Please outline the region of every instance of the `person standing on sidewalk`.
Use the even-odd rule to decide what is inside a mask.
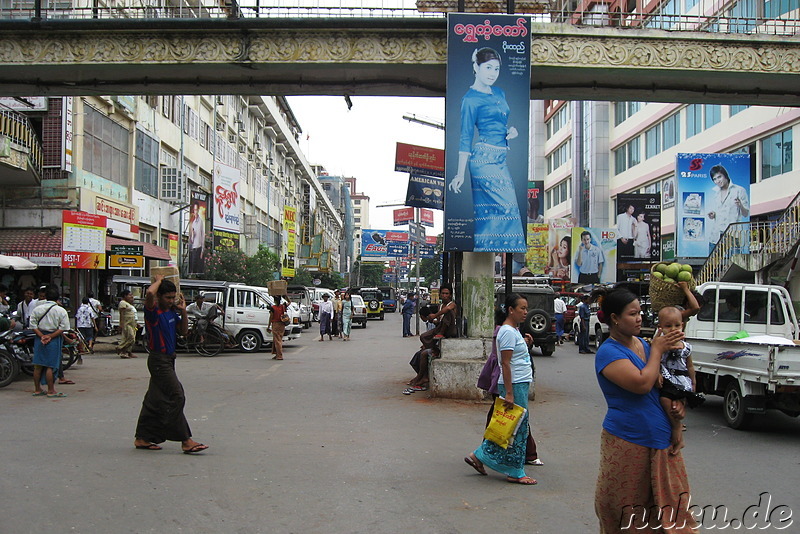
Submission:
[[[275,297],[275,304],[270,309],[270,323],[268,330],[272,332],[273,339],[272,344],[272,359],[277,360],[284,360],[282,347],[285,330],[285,325],[283,319],[287,312],[286,304],[284,304],[284,297],[279,295]]]
[[[96,330],[95,320],[97,316],[93,311],[89,303],[88,297],[83,297],[81,305],[76,312],[75,316],[76,322],[76,326],[83,336],[88,344],[88,348],[90,352],[93,352]]]
[[[323,341],[325,333],[329,335],[329,340],[332,339],[331,332],[331,321],[333,314],[333,306],[329,299],[329,295],[325,292],[322,296],[323,301],[319,306],[320,339],[317,341]]]
[[[557,340],[559,344],[563,344],[564,340],[564,336],[565,314],[567,310],[565,302],[557,296],[554,301],[555,324],[556,330]]]
[[[121,299],[119,305],[119,323],[122,337],[117,348],[118,355],[124,359],[138,357],[132,352],[135,342],[137,326],[137,311],[133,305],[134,297],[130,290],[124,290],[121,294]]]
[[[68,312],[56,302],[59,296],[56,288],[51,286],[45,290],[45,300],[34,308],[30,317],[30,326],[38,336],[34,341],[34,354],[33,358],[34,368],[33,376],[34,384],[34,396],[61,397],[67,397],[64,393],[55,392],[55,376],[60,368],[63,342],[62,334],[70,328]],[[41,390],[42,373],[45,373],[46,393]]]
[[[148,337],[148,359],[147,364],[150,375],[150,382],[144,398],[136,429],[134,445],[137,449],[150,450],[162,450],[158,444],[168,440],[181,442],[181,448],[185,454],[192,454],[204,451],[209,447],[192,439],[190,428],[183,412],[185,404],[184,390],[175,372],[175,355],[178,329],[184,336],[188,331],[188,319],[185,302],[182,297],[176,299],[176,287],[171,281],[165,280],[163,275],[154,275],[154,281],[146,291],[144,314]]]
[[[583,295],[577,309],[580,320],[580,330],[578,334],[579,354],[594,354],[589,348],[589,330],[590,320],[589,297],[588,295]]]
[[[411,318],[414,313],[416,300],[413,293],[409,294],[402,306],[403,333],[403,337],[412,337],[411,326]]]

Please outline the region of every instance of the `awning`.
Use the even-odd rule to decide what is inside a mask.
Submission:
[[[60,265],[61,247],[61,229],[0,229],[0,254],[13,255],[26,258],[40,265]],[[171,258],[167,250],[151,243],[124,239],[107,236],[106,241],[106,251],[110,252],[110,245],[142,245],[145,258],[170,261]],[[49,260],[58,258],[58,263],[53,263]],[[45,259],[49,261],[40,261]]]
[[[146,258],[170,261],[172,258],[167,250],[151,243],[124,239],[108,236],[106,239],[106,248],[107,252],[110,252],[110,245],[143,245],[144,255]]]

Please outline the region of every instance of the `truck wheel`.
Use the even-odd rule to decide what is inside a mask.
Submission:
[[[598,350],[605,339],[604,334],[601,327],[597,324],[595,327],[595,348]]]
[[[255,331],[247,330],[240,333],[237,340],[241,351],[247,353],[252,353],[259,350],[262,342],[261,335]]]
[[[730,427],[738,430],[745,429],[752,423],[753,415],[745,413],[744,404],[744,399],[738,381],[732,380],[726,387],[723,407],[725,420]]]
[[[555,344],[549,344],[541,347],[542,355],[545,356],[552,356],[554,353],[556,348]]]
[[[534,337],[546,335],[551,329],[551,320],[549,315],[545,310],[539,309],[534,309],[529,311],[523,323],[523,325],[528,332]]]

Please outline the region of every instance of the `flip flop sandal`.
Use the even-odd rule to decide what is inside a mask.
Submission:
[[[475,469],[480,475],[487,476],[488,474],[485,469],[483,465],[475,458],[471,455],[467,455],[469,456],[464,457],[464,461],[469,465]]]
[[[538,466],[543,466],[544,464],[540,459],[536,459],[534,460],[530,460],[525,462],[525,464],[529,465]]]
[[[203,444],[198,444],[188,449],[182,450],[183,454],[190,454],[188,455],[200,453],[208,449],[208,446],[207,446]]]
[[[60,398],[67,397],[67,394],[66,394],[62,392],[59,392],[55,394],[47,394],[46,396],[49,398]]]
[[[31,395],[35,397],[42,396],[46,396],[47,394],[47,392],[46,391],[43,391],[39,392],[35,392]]]
[[[405,390],[403,390],[402,394],[407,395],[411,395],[413,392],[413,390],[407,389]]]
[[[413,389],[413,391],[426,391],[428,390],[428,386],[412,386],[412,387],[408,389]]]
[[[148,450],[155,451],[164,449],[160,446],[154,443],[150,443],[146,445],[135,445],[135,448],[139,450]]]

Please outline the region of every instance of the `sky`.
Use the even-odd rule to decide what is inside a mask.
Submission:
[[[397,142],[444,149],[444,130],[411,122],[402,118],[404,114],[411,114],[440,123],[444,123],[444,98],[422,97],[351,97],[353,105],[349,111],[343,96],[291,96],[287,99],[302,130],[300,146],[309,163],[322,165],[331,176],[356,177],[357,192],[370,196],[370,226],[374,229],[393,229],[393,210],[402,206],[379,208],[381,204],[404,204],[409,173],[394,172],[395,151]],[[442,212],[434,209],[434,227],[427,230],[428,236],[443,232]]]

